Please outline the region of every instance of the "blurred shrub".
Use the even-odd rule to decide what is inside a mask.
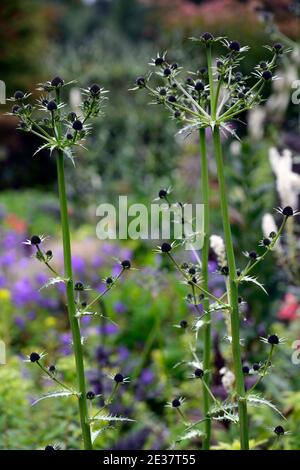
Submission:
[[[159,187],[160,181],[169,181],[175,168],[180,149],[175,140],[176,126],[165,113],[149,106],[147,97],[132,93],[127,90],[132,87],[136,77],[146,71],[148,61],[155,53],[155,49],[144,44],[137,47],[116,32],[106,31],[100,34],[96,34],[89,40],[78,47],[73,44],[66,44],[63,48],[58,45],[53,52],[49,65],[49,70],[53,70],[67,79],[76,78],[79,86],[98,82],[110,91],[108,104],[105,111],[105,117],[100,119],[93,136],[87,143],[89,150],[88,161],[77,158],[76,163],[80,168],[80,186],[76,185],[76,177],[72,171],[72,185],[79,198],[85,197],[89,191],[100,190],[112,194],[130,193],[151,194]],[[82,179],[85,175],[87,184],[82,184]],[[101,182],[94,175],[101,176]],[[92,187],[90,182],[94,182],[96,186]]]
[[[17,0],[11,1],[5,0],[1,2],[0,11],[0,34],[1,52],[0,59],[1,79],[5,81],[8,94],[18,88],[27,89],[32,87],[33,76],[37,76],[46,45],[46,35],[50,22],[46,17],[43,3],[36,0]]]

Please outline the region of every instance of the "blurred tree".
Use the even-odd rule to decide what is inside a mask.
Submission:
[[[46,18],[43,2],[36,0],[15,0],[13,1],[5,0],[0,2],[0,34],[1,50],[0,59],[1,79],[5,81],[8,95],[18,88],[25,89],[31,88],[36,79],[33,78],[40,70],[41,61],[44,56],[46,44],[46,33],[47,29],[50,25],[49,19]]]

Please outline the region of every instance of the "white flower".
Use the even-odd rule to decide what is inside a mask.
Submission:
[[[269,234],[273,232],[277,233],[278,229],[274,218],[270,213],[267,213],[263,215],[262,223],[262,227],[263,233],[265,237],[269,237],[271,235]]]
[[[271,232],[277,233],[278,232],[278,228],[275,222],[274,217],[270,213],[266,213],[263,217],[262,222],[262,232],[263,230],[264,237],[269,238]],[[282,246],[280,242],[280,239],[278,239],[273,248],[273,249],[279,253],[283,252],[282,251]]]
[[[241,142],[240,142],[237,140],[233,140],[231,144],[230,145],[230,150],[233,156],[239,156],[241,152]]]
[[[273,147],[269,149],[269,159],[271,166],[276,178],[276,187],[281,203],[282,207],[289,206],[297,209],[298,203],[298,196],[300,192],[300,175],[292,171],[293,162],[292,158],[292,154],[290,150],[284,150],[281,156],[276,148]]]
[[[232,390],[235,380],[235,374],[226,367],[222,367],[219,372],[222,377],[221,380],[223,386],[227,392],[230,392]]]
[[[71,88],[69,97],[72,110],[76,112],[77,113],[79,112],[82,101],[82,98],[80,89],[78,87],[74,87],[72,88]]]
[[[265,109],[261,106],[257,106],[249,111],[248,118],[248,126],[250,137],[251,137],[255,140],[259,140],[263,137],[264,133],[264,122],[266,117],[266,113]]]
[[[210,246],[211,248],[214,252],[217,258],[218,263],[220,266],[224,266],[227,264],[226,261],[226,254],[225,245],[223,240],[221,236],[215,235],[211,235],[210,238]]]
[[[281,79],[273,82],[273,92],[267,101],[266,106],[269,115],[273,121],[279,121],[281,122],[283,115],[287,108],[291,99],[290,95],[290,91],[293,83],[297,80],[298,76],[297,68],[293,66],[289,66],[285,71],[281,70],[279,73]]]

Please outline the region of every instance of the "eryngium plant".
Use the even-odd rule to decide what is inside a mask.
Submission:
[[[97,305],[104,295],[109,292],[126,270],[132,268],[129,260],[120,261],[120,270],[117,276],[109,276],[104,281],[106,288],[101,294],[97,294],[89,303],[83,301],[82,294],[90,288],[80,281],[74,282],[73,276],[70,232],[64,168],[65,158],[69,158],[74,164],[74,147],[83,147],[83,143],[92,128],[89,124],[90,118],[101,116],[106,92],[96,84],[82,90],[84,98],[80,113],[70,112],[65,112],[66,103],[62,101],[61,94],[65,86],[73,82],[66,83],[59,77],[55,77],[50,81],[40,84],[38,90],[44,92],[35,105],[27,104],[27,100],[30,94],[25,94],[21,91],[16,91],[11,99],[14,103],[11,113],[19,118],[19,129],[36,135],[44,142],[35,153],[47,148],[56,159],[63,244],[64,266],[64,275],[59,274],[53,264],[53,254],[51,250],[44,250],[43,245],[45,237],[37,235],[31,236],[25,243],[34,247],[36,259],[46,265],[54,277],[50,278],[45,287],[64,282],[66,290],[68,315],[72,334],[73,349],[75,358],[77,383],[75,387],[65,384],[58,378],[56,369],[54,365],[46,367],[43,363],[44,354],[32,352],[28,358],[29,362],[35,363],[59,386],[59,390],[48,394],[37,400],[36,403],[42,399],[52,397],[76,396],[78,400],[79,411],[84,449],[92,449],[94,441],[100,433],[97,423],[106,422],[118,419],[109,415],[107,408],[111,403],[120,385],[129,381],[121,373],[117,373],[112,379],[114,383],[112,395],[105,401],[101,409],[92,414],[92,407],[88,407],[88,401],[92,402],[96,396],[94,392],[86,390],[86,386],[83,349],[84,341],[80,331],[80,319],[86,315],[101,315],[97,310]]]
[[[270,60],[262,61],[255,67],[250,76],[244,76],[239,69],[244,54],[249,48],[241,46],[238,41],[230,41],[222,37],[215,38],[211,33],[205,32],[200,38],[190,38],[204,47],[206,55],[206,65],[193,72],[189,72],[189,76],[181,80],[182,68],[176,62],[172,63],[167,60],[166,53],[157,55],[149,64],[155,68],[156,81],[152,73],[136,78],[136,85],[132,90],[146,89],[153,98],[151,104],[163,104],[171,114],[171,118],[177,120],[181,127],[180,133],[187,134],[197,130],[200,140],[202,201],[204,205],[204,243],[202,254],[201,270],[198,277],[191,276],[180,267],[171,253],[174,244],[163,244],[160,251],[165,252],[190,285],[204,295],[203,306],[206,317],[203,336],[203,368],[202,372],[205,431],[204,448],[208,449],[210,445],[211,421],[215,415],[223,414],[224,419],[237,420],[232,413],[236,403],[238,410],[241,449],[249,449],[247,404],[251,397],[245,390],[241,351],[239,295],[239,285],[243,282],[257,283],[257,279],[249,275],[254,269],[274,247],[283,229],[288,217],[295,215],[292,208],[279,209],[283,216],[283,222],[278,232],[266,238],[262,245],[265,251],[261,256],[253,251],[246,254],[249,260],[244,269],[237,270],[229,217],[228,194],[226,186],[221,138],[221,132],[229,133],[237,137],[231,123],[238,118],[240,114],[254,107],[262,101],[262,93],[266,84],[277,78],[274,72],[278,58],[288,51],[279,43],[266,47],[270,53]],[[209,207],[209,180],[206,150],[206,128],[211,128],[218,176],[221,209],[225,241],[227,265],[220,266],[221,273],[226,277],[226,293],[217,300],[208,290]],[[235,377],[235,391],[227,402],[216,407],[216,402],[209,388],[211,369],[211,334],[210,330],[211,314],[221,308],[230,317],[229,335],[232,345],[232,359]],[[224,45],[224,54],[218,57],[213,65],[212,47],[216,42]],[[266,375],[268,367],[263,369],[262,376]]]

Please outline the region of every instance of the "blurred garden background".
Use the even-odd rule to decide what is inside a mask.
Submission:
[[[207,31],[234,39],[252,48],[242,64],[243,74],[250,74],[255,64],[268,55],[264,45],[280,40],[293,50],[281,63],[277,81],[266,92],[266,101],[243,117],[243,121],[234,124],[241,141],[227,137],[224,141],[230,191],[231,217],[239,263],[244,266],[243,251],[255,249],[263,236],[262,217],[293,197],[298,210],[300,155],[299,106],[291,103],[292,83],[299,78],[300,58],[299,3],[294,1],[180,0],[67,0],[58,1],[8,0],[0,4],[0,79],[5,82],[7,98],[18,89],[36,94],[36,84],[58,76],[79,82],[70,87],[70,104],[75,110],[80,101],[79,87],[96,82],[110,91],[104,115],[96,121],[94,132],[87,142],[88,152],[76,154],[76,168],[67,164],[68,191],[74,251],[73,264],[76,278],[98,289],[103,289],[102,279],[118,270],[116,258],[130,259],[135,267],[101,304],[102,319],[85,320],[84,334],[87,338],[87,369],[89,389],[107,396],[112,388],[108,375],[120,371],[132,381],[120,389],[119,398],[111,407],[111,413],[127,416],[135,421],[112,427],[97,441],[97,449],[167,449],[181,433],[183,426],[175,413],[164,405],[175,396],[185,396],[189,402],[187,413],[193,419],[201,419],[201,391],[198,382],[188,380],[186,370],[174,365],[189,358],[186,334],[173,326],[183,320],[192,323],[196,311],[185,302],[186,287],[175,280],[175,274],[165,259],[153,252],[154,244],[149,241],[99,241],[96,236],[96,207],[102,202],[116,203],[120,195],[127,195],[129,202],[151,203],[160,189],[172,186],[172,201],[199,202],[199,141],[192,135],[185,139],[177,135],[176,123],[163,108],[149,106],[147,95],[130,93],[136,77],[145,73],[151,58],[164,51],[187,70],[203,65],[202,50],[187,39]],[[69,399],[41,403],[31,409],[32,400],[51,386],[36,369],[22,361],[33,350],[47,351],[47,362],[55,364],[59,373],[68,381],[74,380],[70,336],[63,292],[55,286],[39,290],[49,277],[44,267],[31,257],[33,250],[21,242],[35,233],[50,236],[45,245],[54,252],[57,265],[62,265],[62,253],[55,162],[46,151],[32,157],[40,142],[31,135],[15,130],[17,120],[5,114],[11,106],[1,105],[0,130],[0,336],[7,348],[7,365],[0,365],[0,449],[37,449],[57,441],[62,448],[77,448],[79,440],[76,403]],[[276,354],[274,369],[262,386],[266,394],[283,412],[288,421],[284,427],[292,432],[279,442],[268,431],[282,420],[271,410],[263,408],[252,409],[250,431],[253,446],[257,448],[275,447],[299,450],[300,384],[299,365],[291,363],[293,341],[300,339],[299,216],[290,221],[281,252],[269,257],[257,273],[269,295],[254,287],[241,289],[246,302],[242,332],[245,343],[242,359],[250,365],[265,359],[265,350],[258,338],[273,332],[288,339]],[[216,316],[213,322],[215,365],[212,388],[216,396],[225,397],[226,391],[219,372],[222,367],[231,368],[223,319]],[[214,426],[213,444],[220,450],[238,446],[236,425],[220,423]],[[214,160],[210,158],[210,172],[212,181],[211,202],[214,209],[213,233],[222,235]],[[218,294],[224,290],[224,278],[216,273],[217,263],[211,252],[212,287]],[[201,437],[178,443],[177,448],[196,449],[201,447]],[[293,177],[285,183],[280,177],[283,166]],[[285,193],[286,201],[282,201],[278,189]],[[249,387],[254,379],[250,376],[245,379]]]

